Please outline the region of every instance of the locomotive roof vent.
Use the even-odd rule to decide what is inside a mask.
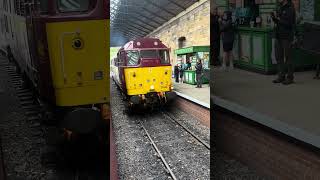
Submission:
[[[137,45],[140,46],[142,44],[139,42],[137,42]]]

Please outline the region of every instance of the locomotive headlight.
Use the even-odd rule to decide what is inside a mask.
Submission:
[[[80,38],[75,38],[74,40],[73,38],[72,47],[75,49],[82,49],[84,44],[83,40]]]
[[[103,72],[101,71],[97,71],[95,72],[94,73],[94,80],[102,80],[103,78]]]
[[[154,85],[151,85],[150,88],[152,90],[154,90]]]

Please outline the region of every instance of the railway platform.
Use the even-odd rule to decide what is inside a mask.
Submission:
[[[207,108],[210,108],[210,88],[209,84],[204,84],[203,83],[202,88],[196,88],[196,85],[192,85],[184,83],[176,83],[173,78],[174,85],[174,89],[176,92],[178,96],[182,97]]]
[[[319,178],[320,174],[317,170],[320,166],[319,159],[320,161],[319,150],[320,146],[319,111],[320,102],[319,98],[320,81],[313,79],[314,72],[295,72],[295,84],[287,86],[280,84],[273,84],[272,81],[276,76],[264,75],[237,69],[228,72],[218,69],[214,69],[214,82],[213,93],[211,97],[214,104],[217,134],[217,148],[236,157],[240,160],[264,173],[276,178],[285,179],[300,179]],[[290,174],[289,171],[296,172]]]

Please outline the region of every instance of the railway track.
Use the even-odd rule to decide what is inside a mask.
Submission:
[[[7,179],[6,174],[4,160],[2,148],[2,144],[1,137],[0,138],[0,179],[5,180]]]
[[[162,124],[158,124],[150,125],[150,119],[151,119],[149,115],[138,122],[155,150],[158,156],[161,160],[171,178],[175,180],[179,179],[190,178],[203,178],[193,174],[183,167],[179,167],[179,165],[182,165],[184,160],[179,159],[179,157],[173,157],[167,152],[177,151],[181,151],[183,147],[177,147],[180,146],[175,143],[189,144],[184,147],[193,146],[189,149],[201,149],[209,154],[210,148],[209,143],[202,139],[179,121],[178,119],[165,110],[161,110],[158,114],[164,118],[159,118],[158,122],[164,122],[171,125],[168,126],[174,127],[171,132],[169,131],[161,132],[161,129],[168,129],[169,127]],[[181,157],[185,156],[186,157],[188,153],[195,154],[194,157],[196,159],[199,152],[190,150],[192,151],[185,153],[181,153]],[[185,134],[183,140],[179,142],[179,139],[173,134],[181,134],[182,131]],[[170,138],[164,141],[160,140],[162,136],[166,136],[168,137],[172,136],[177,138]],[[190,143],[190,139],[194,139],[194,143]],[[156,119],[153,123],[158,121]],[[209,170],[209,163],[207,167]],[[192,174],[187,174],[185,173],[190,173]]]
[[[29,127],[32,131],[33,135],[37,140],[42,139],[44,143],[37,143],[37,150],[49,148],[54,149],[54,151],[49,153],[45,151],[41,158],[43,162],[42,166],[47,167],[44,169],[50,169],[54,174],[49,175],[55,179],[70,180],[80,180],[103,179],[109,179],[109,164],[108,160],[102,161],[91,161],[86,164],[87,162],[82,162],[82,165],[87,164],[84,168],[80,168],[74,165],[74,164],[78,165],[80,163],[69,162],[78,158],[85,159],[86,152],[76,158],[72,157],[71,158],[66,155],[62,158],[58,156],[66,149],[61,149],[61,145],[53,144],[48,140],[52,134],[52,129],[56,130],[57,128],[56,123],[50,124],[43,119],[41,110],[44,108],[40,101],[35,94],[32,88],[26,86],[25,80],[21,74],[17,72],[15,64],[4,59],[3,58],[1,64],[4,68],[9,76],[9,81],[13,86],[20,104],[19,104],[25,114],[27,123]],[[0,179],[2,180],[2,161],[1,146],[0,149]],[[57,142],[57,139],[53,140]]]
[[[204,145],[209,151],[210,149],[210,144],[209,144],[204,140],[194,133],[188,128],[177,120],[177,119],[167,112],[163,111],[162,112],[163,114],[171,120],[176,123],[187,132],[200,143]]]

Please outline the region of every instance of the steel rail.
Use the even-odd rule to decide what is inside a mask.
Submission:
[[[140,122],[141,127],[142,127],[146,134],[149,140],[151,141],[152,145],[158,154],[162,161],[165,166],[169,172],[170,176],[174,179],[172,180],[177,180],[177,179],[170,167],[166,160],[164,158],[160,151],[151,137],[147,130],[144,126],[142,122]]]
[[[162,111],[162,113],[163,115],[169,117],[167,118],[174,122],[180,126],[192,136],[198,141],[202,144],[208,149],[210,150],[210,145],[206,143],[206,142],[196,135],[190,130],[185,126],[179,122],[174,118],[170,116],[168,112],[166,112]]]

